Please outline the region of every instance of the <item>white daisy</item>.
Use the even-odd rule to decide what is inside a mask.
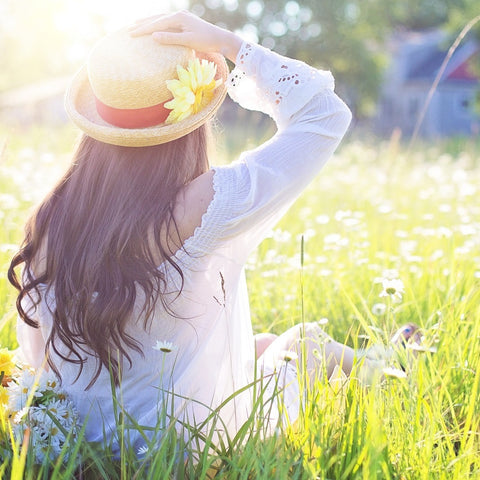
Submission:
[[[45,385],[45,389],[48,389],[53,391],[57,393],[58,392],[60,391],[60,387],[58,378],[56,376],[53,372],[46,372],[48,373],[43,373],[41,379],[44,383]]]
[[[75,414],[75,410],[72,404],[67,400],[63,399],[54,399],[46,405],[42,406],[49,414],[54,416],[57,421],[68,431],[70,430],[74,422]]]
[[[396,368],[386,367],[387,368],[383,368],[383,373],[386,377],[401,378],[407,378],[407,374],[402,370]]]
[[[13,423],[19,425],[23,422],[28,418],[29,408],[25,407],[23,407],[23,408],[17,411],[13,417]]]
[[[14,411],[18,411],[25,407],[30,396],[32,396],[32,404],[38,403],[42,403],[42,398],[47,390],[57,393],[54,387],[49,386],[49,382],[55,385],[56,379],[52,374],[48,374],[44,372],[40,375],[36,374],[32,369],[27,369],[22,371],[21,375],[12,382],[9,385],[10,408]]]
[[[137,453],[137,455],[146,455],[148,453],[149,449],[147,445],[143,445],[142,447],[138,448]]]
[[[407,343],[406,346],[407,349],[413,350],[417,352],[422,352],[435,353],[437,352],[437,348],[433,346],[431,346],[415,343]]]
[[[383,316],[386,312],[387,308],[385,304],[383,303],[375,303],[372,307],[372,313],[376,316]]]
[[[382,281],[382,285],[383,289],[381,293],[380,292],[380,297],[384,297],[389,296],[393,299],[401,300],[404,292],[404,286],[403,281],[397,278],[393,279],[384,278]]]
[[[153,349],[164,352],[165,353],[169,353],[178,349],[178,346],[171,342],[157,340],[156,345],[152,347]]]
[[[36,462],[41,463],[47,458],[53,461],[59,456],[66,443],[66,434],[71,433],[71,440],[75,441],[77,434],[77,422],[78,416],[73,404],[59,387],[58,379],[52,374],[35,375],[33,371],[26,370],[16,379],[16,383],[11,382],[10,393],[10,407],[14,413],[12,424],[14,436],[19,445],[23,443],[26,429],[29,428],[30,434],[30,442]],[[63,459],[68,461],[68,453]],[[31,404],[27,401],[31,397]]]
[[[69,431],[75,423],[77,418],[78,418],[78,414],[72,402],[68,400],[64,399],[59,401],[60,405],[59,410],[57,417],[61,424],[65,429]]]
[[[283,356],[283,360],[288,363],[289,362],[293,360],[297,360],[298,358],[298,354],[292,351],[284,351],[282,352]]]

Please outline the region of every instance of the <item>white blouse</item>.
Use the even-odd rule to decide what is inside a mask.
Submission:
[[[228,80],[229,95],[243,107],[267,113],[275,120],[279,131],[258,149],[244,153],[233,165],[213,167],[214,196],[199,226],[174,257],[184,274],[184,286],[181,296],[176,296],[180,282],[178,274],[167,262],[158,267],[168,276],[168,299],[176,317],[167,313],[159,301],[149,331],[144,331],[140,297],[136,317],[132,319],[126,331],[143,345],[143,356],[134,351],[130,352],[134,365],[123,364],[121,385],[115,390],[120,407],[114,406],[109,372],[104,369],[92,388],[85,390],[97,365],[93,356],[88,358],[78,379],[78,365],[63,361],[51,353],[62,375],[62,385],[75,404],[83,421],[87,421],[86,440],[109,443],[118,454],[119,448],[114,411],[124,409],[140,426],[159,427],[158,439],[164,426],[157,418],[177,419],[177,429],[184,422],[205,432],[212,428],[219,437],[226,430],[231,436],[244,423],[252,408],[252,388],[248,388],[226,401],[235,392],[252,383],[256,377],[254,345],[244,267],[247,258],[332,155],[348,127],[351,117],[349,109],[334,93],[334,81],[331,73],[317,70],[301,62],[283,57],[257,45],[244,43],[238,55],[236,65]],[[52,319],[48,306],[54,308],[54,299],[44,295],[34,314],[42,327],[37,331],[20,321],[16,330],[24,359],[34,366],[42,365],[44,344],[50,332]],[[137,448],[144,446],[145,441],[134,428],[126,431],[126,439]],[[175,349],[166,353],[153,348],[159,340],[171,342]],[[297,397],[289,395],[291,417],[295,416]],[[277,366],[268,364],[265,369],[273,372]],[[295,376],[295,369],[289,369],[290,375]],[[279,411],[270,413],[275,419]]]

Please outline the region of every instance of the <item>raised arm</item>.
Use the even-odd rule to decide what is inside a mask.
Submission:
[[[266,113],[275,120],[278,130],[273,138],[253,151],[244,153],[239,161],[228,167],[214,167],[215,173],[209,172],[197,178],[185,190],[185,196],[178,213],[179,226],[188,225],[184,239],[194,232],[199,251],[207,252],[234,240],[238,245],[235,252],[239,259],[243,258],[257,245],[329,159],[340,142],[348,127],[351,117],[349,109],[334,92],[334,79],[330,72],[318,70],[302,62],[284,57],[260,46],[242,42],[238,36],[204,21],[185,11],[177,14],[160,16],[144,20],[132,28],[132,35],[151,34],[164,43],[182,44],[198,50],[222,52],[237,65],[228,78],[228,87],[230,97],[245,108]]]
[[[319,172],[334,152],[348,128],[351,118],[350,110],[334,92],[334,79],[330,72],[318,70],[300,61],[284,57],[257,45],[244,43],[239,52],[235,70],[230,74],[229,95],[244,108],[261,111],[269,115],[275,120],[278,130],[271,139],[253,151],[245,152],[237,164],[217,170],[216,184],[223,189],[224,220],[217,218],[215,223],[224,224],[223,231],[218,233],[225,238],[242,235],[241,248],[245,247],[245,255],[257,245]]]

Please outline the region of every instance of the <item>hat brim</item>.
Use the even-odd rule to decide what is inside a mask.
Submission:
[[[122,146],[137,147],[157,145],[177,139],[195,130],[213,116],[223,102],[227,92],[226,85],[228,74],[228,67],[223,56],[219,54],[207,54],[203,53],[196,56],[215,62],[217,66],[217,79],[222,78],[222,83],[215,90],[212,100],[199,112],[173,124],[162,124],[150,127],[137,129],[120,128],[110,124],[101,118],[96,109],[95,98],[88,79],[87,69],[85,65],[74,77],[66,93],[65,100],[65,108],[72,121],[87,135],[102,142]]]

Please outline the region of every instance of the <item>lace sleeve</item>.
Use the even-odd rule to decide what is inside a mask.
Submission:
[[[334,80],[331,72],[318,70],[300,61],[287,58],[279,55],[261,46],[244,42],[238,54],[236,66],[229,76],[228,81],[228,91],[231,98],[244,108],[252,110],[257,110],[267,114],[275,120],[279,128],[285,126],[293,115],[300,110],[317,94],[323,91],[332,92],[334,88]]]
[[[229,246],[232,255],[238,262],[245,258],[281,217],[332,155],[346,131],[351,119],[351,114],[348,108],[334,92],[334,81],[330,72],[317,70],[300,61],[288,59],[259,46],[243,43],[237,58],[237,65],[230,75],[228,82],[230,96],[245,108],[259,110],[272,116],[279,129],[272,138],[257,148],[243,153],[238,161],[223,167],[215,167],[214,185],[215,195],[189,248],[204,253]]]

